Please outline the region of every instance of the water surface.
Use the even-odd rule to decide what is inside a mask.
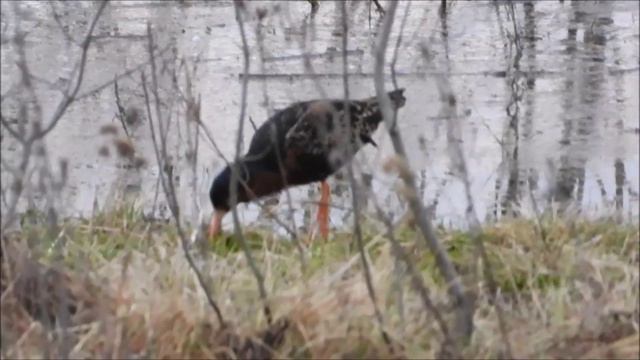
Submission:
[[[501,2],[453,2],[445,17],[440,17],[439,2],[401,2],[386,57],[390,61],[405,12],[409,9],[396,64],[398,86],[406,88],[407,104],[400,112],[400,128],[427,204],[434,204],[437,222],[464,227],[466,202],[462,183],[451,171],[447,137],[447,120],[435,79],[446,74],[457,98],[457,113],[475,208],[481,221],[514,215],[533,216],[534,204],[545,209],[553,198],[563,208],[596,217],[614,212],[630,220],[638,216],[639,168],[639,4],[630,1],[578,2],[517,2],[513,7]],[[179,3],[124,1],[109,4],[96,29],[81,95],[148,60],[146,26],[150,22],[158,48],[175,47],[159,60],[159,96],[167,101],[163,116],[172,117],[168,139],[178,195],[185,218],[193,220],[199,211],[209,215],[208,185],[225,164],[201,131],[198,136],[195,167],[189,160],[194,158],[196,128],[185,120],[184,109],[170,75],[173,70],[181,76],[197,62],[197,70],[191,74],[194,93],[201,97],[201,117],[224,157],[233,158],[239,117],[243,58],[239,33],[232,2]],[[258,126],[274,111],[294,101],[343,96],[341,18],[337,4],[321,2],[320,10],[312,19],[307,2],[249,2],[246,26],[251,56],[247,116]],[[140,109],[138,122],[128,127],[138,156],[147,159],[147,165],[136,170],[114,154],[111,137],[99,134],[105,124],[120,125],[113,86],[75,102],[45,142],[52,165],[65,158],[70,164],[69,182],[59,197],[61,211],[68,216],[86,216],[97,206],[102,207],[123,191],[137,199],[151,217],[169,216],[161,194],[140,78],[138,72],[119,80],[119,96],[125,109]],[[26,47],[30,69],[39,77],[56,86],[65,84],[79,53],[77,46],[70,45],[51,15],[52,7],[46,2],[26,2],[21,5],[29,12],[21,25],[29,31]],[[348,57],[351,98],[374,96],[372,52],[381,18],[366,2],[349,3]],[[394,153],[383,127],[373,137],[380,147],[364,149],[355,159],[356,172],[364,175],[370,192],[362,200],[376,198],[389,212],[399,216],[406,210],[395,190],[396,178],[382,171],[382,163]],[[4,41],[14,30],[16,18],[11,3],[2,1],[2,94],[19,80],[14,43]],[[81,39],[98,3],[74,2],[54,4],[71,37]],[[330,181],[334,189],[332,223],[339,227],[350,214],[347,179],[339,176]],[[291,190],[294,207],[296,223],[302,225],[317,194],[316,184]],[[36,88],[45,114],[52,112],[61,95],[43,82]],[[2,156],[9,164],[18,160],[20,148],[3,129]],[[240,206],[244,223],[270,223],[256,205]],[[288,222],[284,195],[273,211]],[[3,101],[2,114],[15,113],[15,102]],[[244,136],[246,145],[254,130],[247,121]],[[307,52],[314,74],[303,63]],[[256,13],[259,8],[268,11],[261,21]],[[100,155],[102,146],[109,148],[110,157]],[[3,187],[10,175],[3,169]],[[38,197],[30,202],[37,205],[44,201]]]

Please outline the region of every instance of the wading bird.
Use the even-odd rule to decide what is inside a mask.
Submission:
[[[210,198],[214,208],[214,212],[209,228],[209,236],[214,237],[220,233],[223,216],[235,205],[231,199],[232,168],[235,167],[237,174],[236,189],[236,203],[248,202],[266,196],[277,193],[288,187],[321,182],[321,196],[317,218],[320,232],[325,239],[328,235],[328,221],[330,188],[325,180],[352,159],[360,148],[367,144],[376,145],[371,136],[382,120],[382,116],[377,96],[365,99],[348,101],[345,108],[345,100],[314,100],[295,103],[276,113],[257,129],[252,139],[247,154],[234,163],[227,166],[217,175],[210,188]],[[398,110],[405,104],[404,89],[398,89],[388,93],[393,107]]]

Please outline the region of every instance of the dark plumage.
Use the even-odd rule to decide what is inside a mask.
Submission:
[[[376,145],[371,136],[383,119],[375,96],[362,100],[352,100],[348,102],[349,119],[347,121],[344,100],[314,100],[295,103],[283,110],[279,111],[258,128],[252,139],[248,152],[237,163],[239,171],[238,202],[245,202],[279,192],[286,187],[323,181],[353,158],[359,149],[366,144]],[[231,168],[227,165],[215,179],[210,190],[210,198],[215,210],[215,215],[210,229],[211,236],[220,232],[220,222],[223,215],[231,209],[230,198]],[[388,93],[393,106],[398,109],[403,106],[406,100],[403,94],[404,89],[398,89]]]

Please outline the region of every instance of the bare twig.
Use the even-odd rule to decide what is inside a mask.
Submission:
[[[448,143],[453,148],[451,153],[454,158],[452,161],[457,162],[458,172],[458,176],[463,183],[467,202],[466,216],[470,226],[471,233],[481,258],[484,264],[484,273],[487,283],[490,297],[495,307],[500,331],[503,338],[507,358],[513,358],[502,307],[500,303],[496,300],[497,286],[493,273],[493,268],[486,251],[481,234],[482,228],[476,214],[475,208],[472,196],[466,161],[459,142],[459,131],[454,123],[457,118],[453,109],[456,103],[455,101],[449,101],[448,104],[452,116],[447,122],[449,130],[448,135],[449,139]],[[449,94],[449,99],[453,98],[454,94]]]
[[[55,7],[54,2],[49,2],[49,3],[53,17],[60,30],[67,41],[68,43],[75,44],[75,40],[69,33],[69,32],[62,23],[62,21]]]
[[[122,104],[119,94],[118,82],[114,78],[114,94],[116,101],[116,105],[118,110],[118,114],[116,116],[119,120],[124,131],[127,137],[130,138],[130,135],[127,128],[125,121],[125,110]]]
[[[326,91],[318,79],[316,75],[315,69],[311,61],[308,51],[308,28],[313,25],[308,25],[306,18],[302,24],[301,49],[303,53],[303,65],[306,73],[311,75],[311,78],[313,81],[316,89],[322,98],[326,99],[328,96]]]
[[[406,166],[405,171],[400,171],[400,176],[409,191],[408,202],[418,226],[422,232],[428,246],[435,257],[438,268],[449,285],[448,290],[456,309],[455,332],[454,338],[457,342],[461,340],[465,341],[470,338],[473,330],[473,305],[471,300],[465,293],[460,279],[448,256],[436,236],[426,210],[421,200],[417,197],[418,191],[415,182],[415,177],[412,171]],[[375,52],[375,84],[378,100],[380,104],[384,120],[396,153],[403,162],[407,165],[407,156],[402,139],[393,121],[394,117],[390,101],[384,89],[384,72],[385,54],[398,2],[391,2],[384,20],[382,29],[378,36]]]
[[[12,225],[16,218],[16,209],[28,180],[27,172],[34,147],[38,141],[48,134],[56,125],[62,117],[68,107],[74,100],[83,81],[88,49],[91,43],[93,31],[107,3],[105,0],[100,5],[90,24],[89,28],[83,42],[81,55],[72,74],[76,79],[75,86],[70,82],[63,94],[63,98],[57,107],[48,126],[42,129],[43,112],[32,82],[34,78],[29,68],[25,48],[25,41],[27,34],[23,32],[20,25],[21,11],[19,3],[13,3],[16,14],[16,33],[13,39],[18,56],[17,65],[20,71],[21,79],[21,85],[30,97],[30,101],[34,114],[31,122],[33,126],[31,134],[27,137],[24,125],[29,123],[28,109],[25,104],[21,104],[18,126],[18,130],[12,129],[3,118],[2,125],[13,135],[17,135],[18,142],[22,145],[22,155],[13,180],[14,185],[13,197],[2,219],[2,232]]]
[[[197,172],[199,141],[200,126],[199,126],[201,115],[201,99],[198,95],[197,101],[192,91],[192,76],[187,65],[184,69],[186,93],[184,99],[186,118],[187,144],[187,160],[191,165],[192,178],[191,181],[193,199],[198,199],[198,176]],[[201,214],[200,201],[193,201],[196,214]],[[196,75],[197,67],[197,63],[193,64],[193,75]]]
[[[286,170],[284,165],[283,156],[280,152],[279,146],[275,146],[280,174],[284,180],[285,190],[285,195],[287,203],[293,231],[289,231],[292,240],[298,252],[302,273],[306,273],[306,261],[303,247],[298,238],[296,231],[297,228],[293,214],[294,211],[292,199],[286,179]],[[277,127],[274,126],[271,133],[272,137],[272,143],[277,144],[278,140]],[[279,221],[278,216],[274,216],[274,220]]]
[[[16,84],[12,84],[12,85],[8,87],[8,88],[5,92],[0,95],[0,104],[4,102],[7,99],[16,93],[18,89],[18,85],[17,87]]]
[[[354,230],[356,241],[363,266],[365,282],[373,306],[376,319],[380,328],[381,334],[385,343],[389,348],[391,353],[393,353],[393,346],[390,338],[385,329],[384,319],[377,303],[377,298],[371,275],[371,271],[365,254],[360,223],[360,208],[357,183],[354,177],[352,164],[350,162],[347,166],[348,177],[352,192],[352,203],[354,214]],[[347,47],[348,43],[348,24],[347,17],[346,2],[341,2],[342,28],[342,54],[343,76],[344,106],[344,118],[347,124],[350,124],[348,73]],[[350,126],[346,125],[350,132],[354,130]],[[347,139],[351,139],[352,135],[350,134]],[[349,153],[355,149],[348,149]],[[350,145],[351,141],[346,142]]]
[[[81,56],[77,68],[78,66],[75,85],[72,87],[73,81],[70,81],[67,88],[64,92],[62,100],[55,111],[49,124],[37,134],[33,134],[34,137],[41,138],[47,135],[52,130],[53,130],[68,107],[75,99],[82,84],[84,76],[87,58],[88,50],[90,46],[93,32],[98,21],[108,2],[106,0],[101,2],[97,11],[89,27],[89,29],[84,39],[81,44]]]
[[[239,169],[238,164],[242,151],[243,135],[247,98],[248,78],[246,75],[249,71],[250,62],[249,51],[240,5],[238,2],[234,2],[235,16],[239,28],[242,41],[242,47],[244,62],[243,71],[245,75],[242,80],[241,99],[238,132],[236,142],[235,162],[231,168],[231,183],[230,200],[234,225],[234,232],[236,237],[240,243],[252,271],[256,279],[260,296],[263,302],[265,315],[269,324],[272,324],[272,317],[271,310],[268,304],[267,295],[264,283],[264,278],[257,266],[243,235],[237,211],[237,203],[238,195],[237,191],[239,182]]]
[[[411,279],[411,283],[413,287],[418,293],[427,312],[431,313],[434,317],[443,334],[446,346],[451,346],[454,344],[452,340],[450,332],[446,323],[442,315],[431,299],[430,293],[418,271],[415,267],[409,256],[395,237],[393,230],[393,225],[390,218],[384,214],[384,212],[375,198],[373,199],[377,214],[385,226],[387,233],[387,237],[391,243],[394,256],[400,261],[406,265]]]
[[[176,197],[174,185],[172,181],[172,176],[168,176],[163,170],[167,160],[166,143],[158,140],[151,110],[149,91],[147,89],[147,80],[144,72],[141,72],[141,77],[149,125],[151,133],[154,151],[159,171],[160,182],[169,204],[169,207],[176,223],[177,230],[185,256],[189,265],[196,275],[199,285],[204,292],[209,304],[214,311],[216,315],[221,327],[225,327],[226,323],[217,304],[212,297],[211,292],[205,281],[203,276],[197,267],[188,249],[188,241],[180,222],[179,209]],[[147,24],[148,48],[148,53],[152,71],[152,83],[154,87],[156,114],[156,119],[159,123],[162,121],[159,100],[157,93],[157,85],[155,59],[153,49],[153,39],[150,24]]]
[[[379,2],[379,0],[370,0],[375,4],[376,8],[376,11],[383,15],[385,14],[385,10],[381,5]]]
[[[258,22],[256,25],[255,32],[258,46],[258,50],[260,61],[260,70],[262,73],[266,73],[265,64],[265,53],[264,38],[263,27],[264,29],[263,20],[266,15],[266,10],[260,9],[258,11]],[[263,80],[261,86],[262,84],[263,101],[265,106],[267,110],[267,116],[270,117],[273,113],[273,106],[271,102],[268,94],[267,85],[267,81]],[[255,132],[257,128],[251,117],[248,118]]]
[[[537,202],[533,193],[534,192],[533,185],[533,176],[530,174],[528,178],[528,192],[531,203],[534,213],[536,224],[536,230],[541,238],[542,243],[547,243],[547,233],[545,228],[542,222],[542,215]],[[599,186],[601,183],[600,179]]]
[[[255,132],[258,128],[253,120],[251,116],[249,116],[249,121],[252,126],[252,127],[254,131]],[[266,89],[265,92],[266,94]],[[265,96],[266,98],[266,95]]]
[[[204,136],[209,142],[212,146],[217,155],[224,161],[226,165],[230,165],[230,162],[223,153],[222,151],[217,144],[210,130],[206,127],[204,123],[200,120],[198,123],[202,130],[203,130]]]
[[[181,242],[182,248],[189,265],[196,275],[196,277],[200,286],[203,290],[209,304],[215,312],[221,327],[225,327],[226,323],[217,304],[213,298],[203,276],[198,269],[189,251],[186,237],[180,225],[180,221],[175,206],[169,206],[176,221],[176,225]],[[143,71],[141,77],[147,112],[149,125],[151,130],[155,156],[159,168],[162,169],[164,162],[161,157],[155,130],[150,104],[150,99],[146,84],[147,81]],[[169,187],[165,179],[165,174],[163,171],[159,171],[160,182],[168,199],[171,199]],[[169,200],[172,205],[176,205],[173,201]]]
[[[454,172],[460,179],[463,182],[467,204],[466,213],[466,217],[469,224],[472,236],[478,252],[484,264],[484,275],[488,285],[490,298],[495,307],[500,331],[505,345],[506,357],[513,358],[512,352],[505,321],[502,306],[496,299],[497,285],[494,277],[492,265],[488,257],[481,234],[482,228],[477,216],[471,190],[471,186],[468,173],[468,169],[465,156],[461,146],[461,139],[462,135],[460,130],[456,108],[457,102],[450,83],[447,77],[442,76],[437,79],[439,84],[438,88],[441,94],[441,98],[445,107],[447,122],[447,135],[451,160],[454,165]],[[447,63],[447,73],[451,69],[449,56],[448,35],[446,27],[446,11],[441,12],[441,23],[442,29],[441,33],[445,47],[445,56]]]
[[[9,122],[1,113],[0,116],[0,123],[9,133],[13,138],[19,142],[19,143],[24,144],[25,140],[23,136],[21,135],[15,130],[13,128],[9,123]]]
[[[393,56],[391,61],[390,66],[391,77],[394,88],[398,88],[396,72],[396,64],[400,47],[402,43],[403,35],[410,8],[411,8],[411,1],[408,1],[405,8],[405,12],[402,19],[399,32],[395,46]]]
[[[398,88],[396,72],[396,64],[400,47],[402,43],[403,34],[411,5],[410,0],[406,5],[395,47],[392,59],[390,66],[391,78],[394,88]],[[404,299],[403,288],[400,282],[401,276],[400,272],[402,263],[401,260],[401,256],[395,256],[395,268],[396,280],[394,285],[398,300],[398,308],[401,320],[404,324],[404,312],[403,297]],[[390,219],[387,228],[388,237],[390,238],[394,247],[393,242],[396,238],[393,238],[393,230]],[[430,310],[429,305],[431,302],[424,288],[424,293],[427,299],[423,301],[426,305],[426,311]],[[443,331],[446,339],[448,335],[446,329],[446,325],[444,325]],[[397,123],[397,110],[394,114],[394,124]],[[381,210],[377,207],[379,216],[385,216]],[[422,288],[417,288],[419,293],[423,294],[424,285]],[[414,267],[412,265],[406,265],[408,269]],[[415,280],[414,274],[411,274],[413,280]],[[421,285],[422,283],[421,279],[418,278]],[[376,200],[376,202],[376,208],[378,205]],[[397,255],[398,254],[397,250],[395,250]],[[415,285],[415,281],[412,281]]]
[[[75,97],[76,101],[92,96],[97,93],[114,84],[114,82],[126,77],[143,69],[150,64],[147,60],[125,71],[120,74],[115,76],[113,80],[107,81],[86,91],[81,93]],[[170,44],[162,49],[158,50],[154,50],[155,52],[154,57],[158,58],[163,55],[169,50],[174,47]]]
[[[514,42],[517,50],[517,55],[516,55],[518,58],[522,56],[522,49],[519,32],[518,30],[517,21],[515,13],[515,8],[513,3],[509,2],[506,6],[508,6],[512,22],[514,34],[513,33],[514,38]]]

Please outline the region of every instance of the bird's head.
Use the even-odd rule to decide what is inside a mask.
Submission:
[[[210,236],[217,235],[221,230],[221,224],[223,216],[232,209],[235,204],[231,201],[232,167],[238,168],[238,180],[235,182],[237,198],[235,203],[246,202],[250,198],[249,195],[248,185],[254,169],[251,163],[240,162],[235,164],[226,166],[216,177],[213,182],[210,189],[209,196],[214,209],[214,213],[209,230]]]
[[[215,211],[227,212],[231,209],[230,202],[230,192],[231,174],[231,170],[230,166],[226,166],[216,177],[213,182],[209,193],[210,199]]]
[[[209,228],[209,237],[213,237],[217,235],[221,232],[221,225],[224,215],[231,209],[230,200],[231,168],[227,165],[215,178],[211,186],[209,194],[211,202],[214,208],[214,213]]]
[[[406,102],[406,99],[404,95],[404,88],[401,88],[388,92],[388,95],[391,101],[394,108],[394,109],[398,109],[404,106]]]

